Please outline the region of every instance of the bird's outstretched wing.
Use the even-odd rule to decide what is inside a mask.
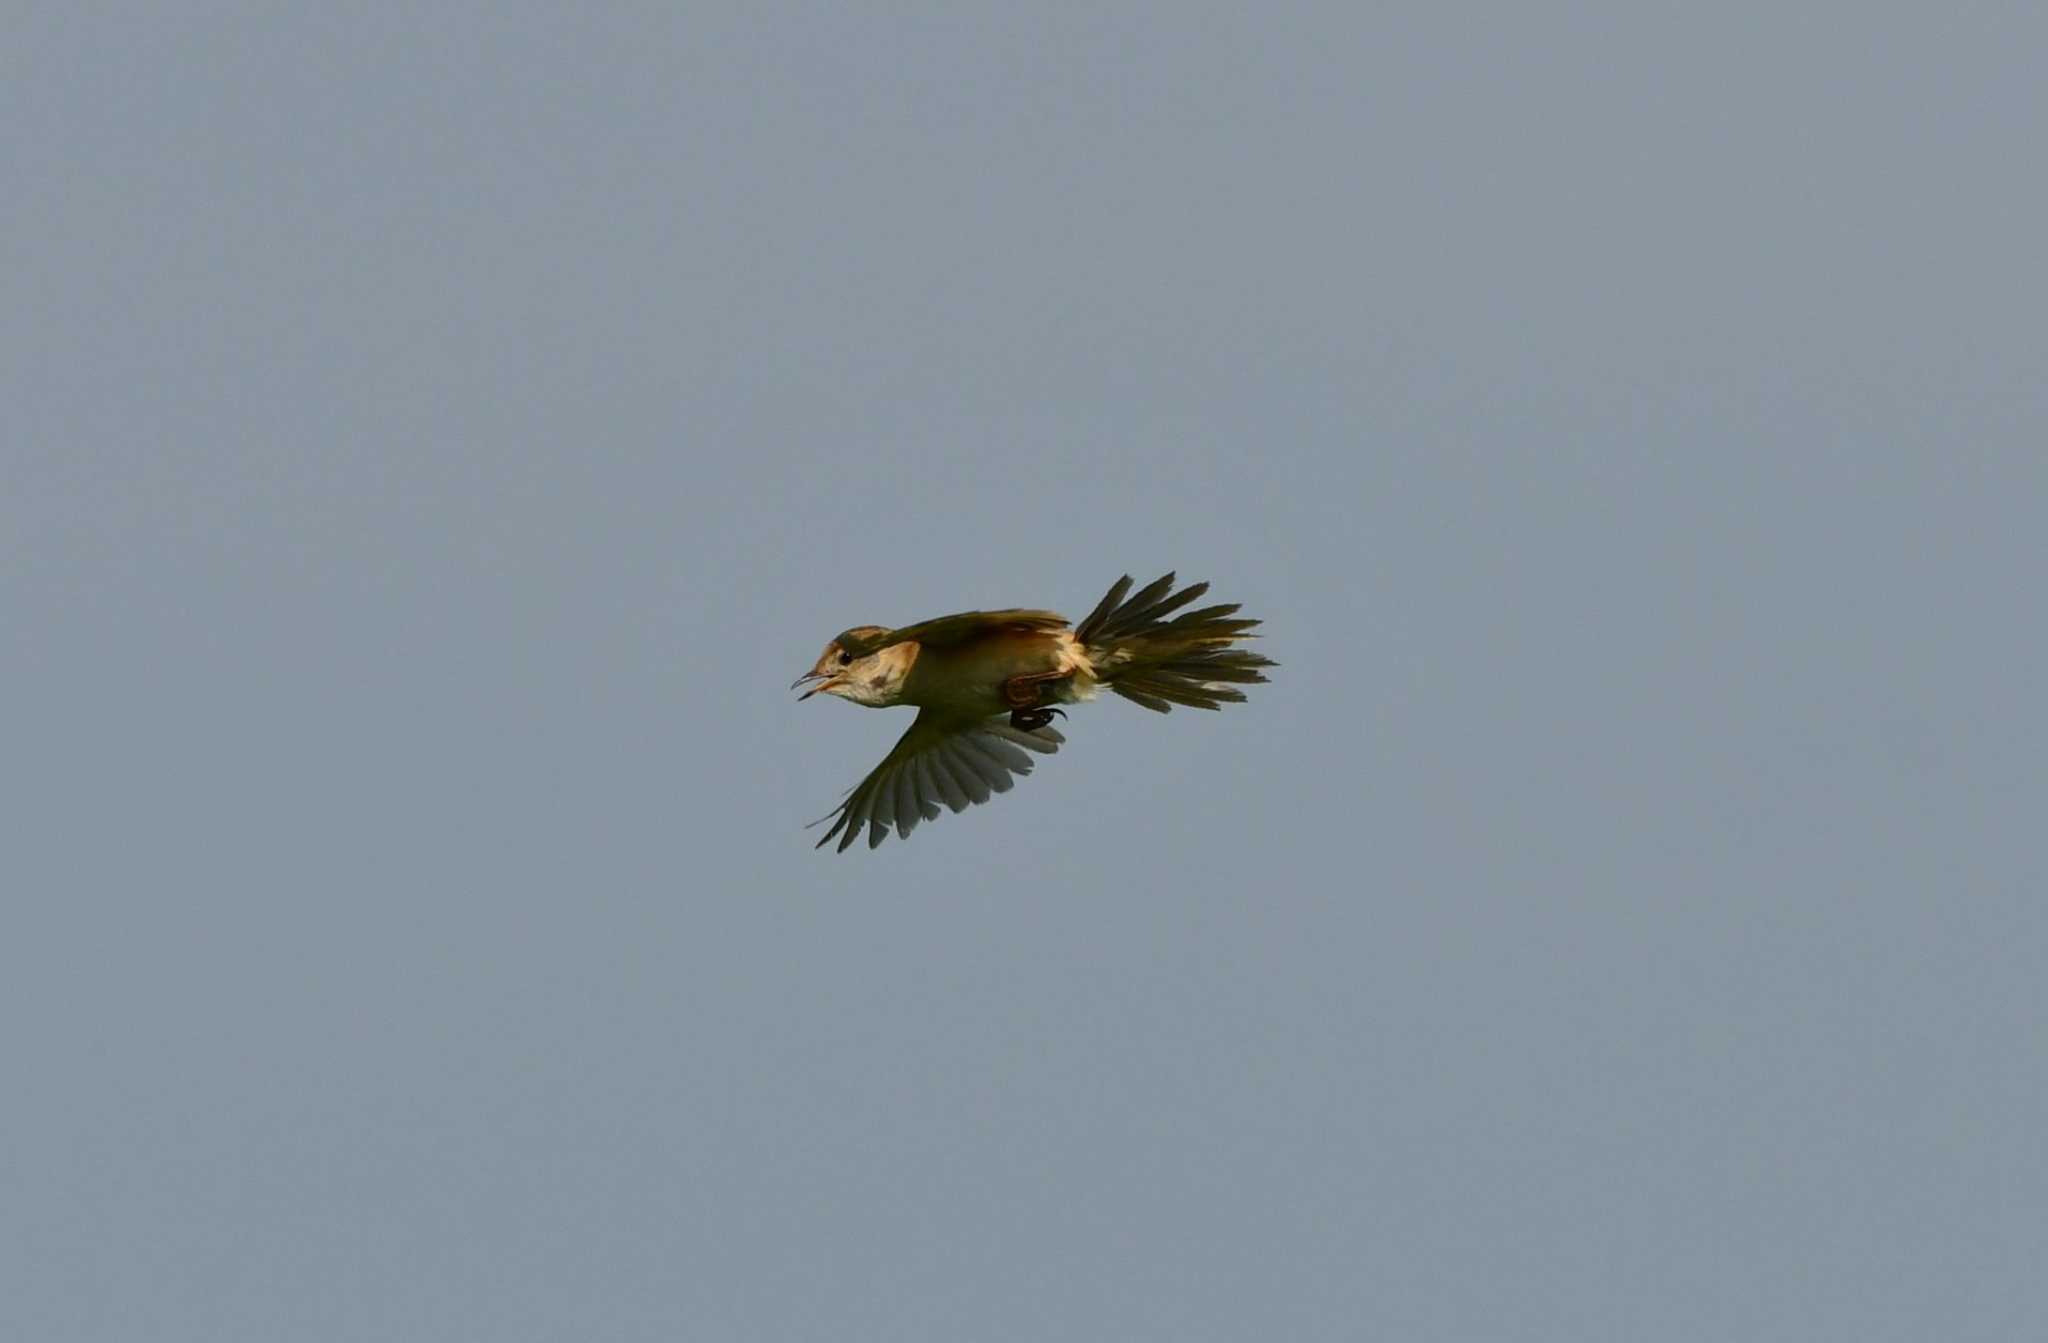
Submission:
[[[858,658],[896,644],[914,641],[929,647],[943,647],[965,643],[982,636],[1008,630],[1057,630],[1066,628],[1070,622],[1058,613],[1045,610],[1016,608],[999,610],[963,612],[877,633],[866,638],[850,641],[841,635],[841,642]]]
[[[1030,753],[1053,754],[1066,739],[1050,726],[1028,731],[1013,726],[1003,717],[961,720],[924,709],[880,764],[853,788],[832,817],[837,818],[816,847],[839,837],[838,852],[849,848],[866,826],[870,848],[878,847],[893,823],[898,835],[906,838],[920,820],[937,819],[942,803],[955,812],[1011,789],[1014,777],[1030,773],[1034,764]]]

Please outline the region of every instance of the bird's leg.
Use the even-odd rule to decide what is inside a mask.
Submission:
[[[1000,691],[1003,702],[1013,709],[1036,707],[1040,702],[1042,697],[1041,687],[1047,682],[1064,679],[1072,673],[1042,672],[1015,676],[1003,682]]]
[[[1001,689],[1002,700],[1011,707],[1010,725],[1023,731],[1034,731],[1049,724],[1055,715],[1065,717],[1064,710],[1053,706],[1041,706],[1042,692],[1047,683],[1068,679],[1073,673],[1052,672],[1016,676],[1004,682]]]

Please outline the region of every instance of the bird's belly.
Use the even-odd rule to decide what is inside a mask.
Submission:
[[[1062,638],[1035,631],[1027,635],[984,639],[963,647],[922,649],[905,682],[903,702],[968,715],[993,715],[1010,709],[1001,692],[1005,683],[1018,676],[1036,676],[1073,670],[1073,663]]]

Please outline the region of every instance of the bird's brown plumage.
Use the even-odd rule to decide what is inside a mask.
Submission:
[[[1020,705],[1070,704],[1093,698],[1098,684],[1149,709],[1167,713],[1175,704],[1210,709],[1246,698],[1237,685],[1263,682],[1270,659],[1232,646],[1250,634],[1259,621],[1235,618],[1237,604],[1216,605],[1173,615],[1208,590],[1204,582],[1174,592],[1171,572],[1127,598],[1133,580],[1122,577],[1077,628],[1052,611],[1028,608],[962,612],[904,627],[857,626],[837,636],[798,684],[818,682],[806,695],[823,692],[873,707],[917,705],[921,713],[881,763],[847,794],[820,846],[838,836],[843,851],[866,829],[872,848],[894,827],[899,836],[938,814],[941,803],[956,811],[1008,789],[1014,776],[1031,772],[1033,752],[1050,755],[1065,740],[1055,729],[1005,717]]]

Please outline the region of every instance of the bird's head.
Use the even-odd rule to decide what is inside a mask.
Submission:
[[[882,707],[896,703],[911,663],[919,650],[915,643],[898,643],[868,654],[864,650],[869,643],[888,632],[885,627],[863,626],[849,629],[828,643],[813,668],[791,684],[791,689],[810,684],[800,701],[822,692],[872,707]]]

